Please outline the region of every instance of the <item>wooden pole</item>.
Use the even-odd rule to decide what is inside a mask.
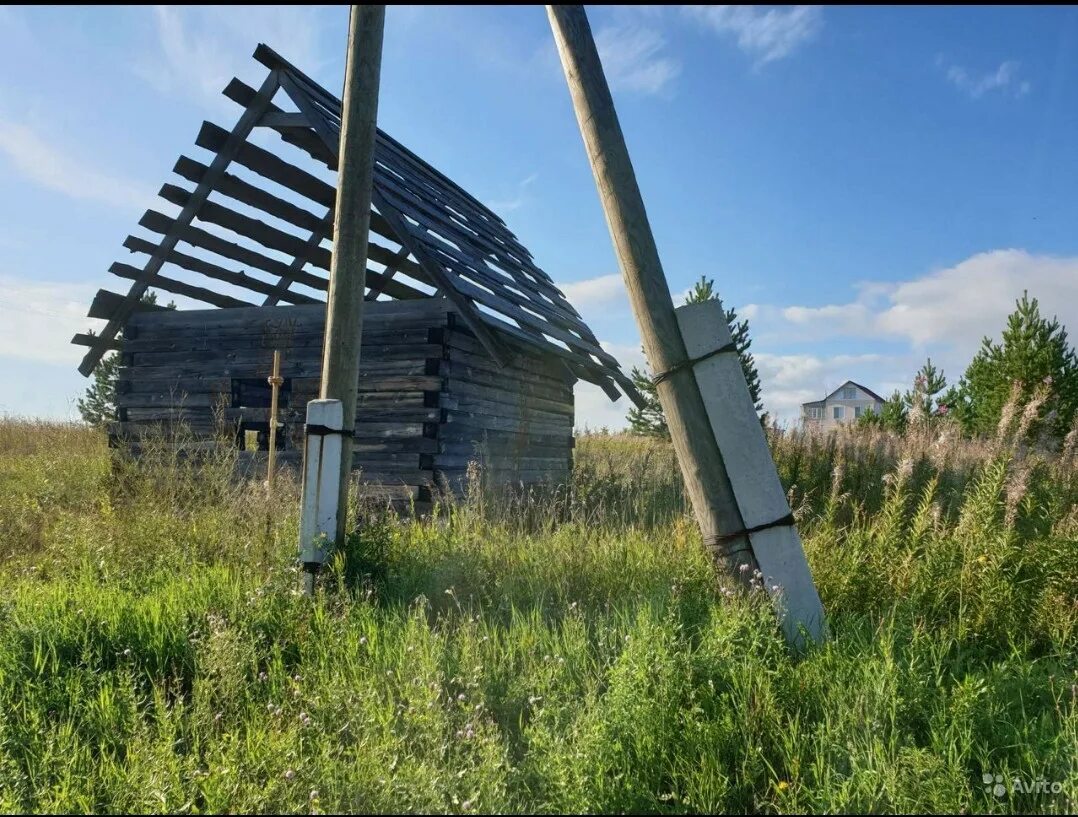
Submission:
[[[651,370],[670,374],[658,383],[657,392],[666,418],[679,463],[705,543],[715,560],[737,577],[748,579],[757,567],[747,535],[737,533],[745,528],[691,368],[684,365],[687,355],[667,283],[617,116],[583,6],[546,6],[578,120],[622,272]]]
[[[358,5],[351,8],[340,139],[336,205],[320,398],[340,400],[343,413],[342,452],[339,479],[339,497],[334,545],[342,543],[347,527],[348,489],[351,475],[352,437],[355,421],[363,307],[372,193],[373,168],[385,5]],[[317,571],[317,563],[307,564],[308,570]]]
[[[284,383],[280,375],[280,351],[274,349],[272,374],[268,379],[271,389],[271,400],[269,430],[269,436],[267,472],[267,491],[272,495],[274,485],[278,406],[279,392],[280,386]]]

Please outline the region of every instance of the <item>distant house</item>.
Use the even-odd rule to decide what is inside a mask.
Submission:
[[[832,430],[843,424],[853,421],[870,411],[880,414],[885,399],[864,386],[849,380],[821,400],[804,403],[801,408],[801,422],[805,429],[824,431]]]

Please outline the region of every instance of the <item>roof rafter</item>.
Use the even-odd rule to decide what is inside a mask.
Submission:
[[[156,242],[129,235],[125,247],[150,256],[141,270],[129,264],[114,264],[112,272],[134,281],[128,294],[97,303],[96,316],[109,316],[101,336],[81,337],[83,343],[94,341],[79,370],[87,375],[109,348],[145,292],[152,286],[224,308],[251,304],[246,300],[201,286],[189,279],[193,275],[258,295],[263,304],[322,302],[332,255],[323,242],[332,237],[337,191],[320,167],[304,169],[311,159],[333,172],[337,164],[341,101],[267,46],[259,45],[254,57],[270,70],[258,91],[234,78],[223,93],[244,109],[231,132],[205,121],[195,144],[216,154],[208,164],[182,155],[172,171],[194,187],[165,184],[160,197],[181,209],[175,218],[151,209],[140,219],[140,226],[162,237]],[[369,252],[366,299],[445,297],[493,359],[505,366],[520,348],[546,352],[560,359],[569,374],[597,383],[614,400],[622,390],[638,403],[641,396],[559,289],[496,214],[396,140],[379,130],[376,139]],[[249,142],[254,128],[270,129],[299,151],[298,160]],[[184,273],[179,279],[160,272],[166,262]],[[278,92],[287,97],[289,111],[273,102]],[[313,294],[293,290],[294,284],[311,289]],[[194,251],[176,249],[181,241]]]

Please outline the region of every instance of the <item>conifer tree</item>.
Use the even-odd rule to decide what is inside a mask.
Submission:
[[[651,374],[646,368],[632,367],[631,376],[633,383],[644,398],[645,404],[642,408],[631,407],[627,416],[631,433],[643,435],[669,436],[669,431]],[[751,345],[749,324],[747,319],[739,320],[735,308],[725,309],[725,315],[753,403],[762,422],[766,424],[768,416],[763,410],[760,381],[753,356],[749,350]],[[714,289],[714,281],[702,276],[685,298],[687,304],[703,302],[720,298]]]

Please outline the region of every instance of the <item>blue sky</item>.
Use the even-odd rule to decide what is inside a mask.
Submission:
[[[1063,8],[591,8],[590,15],[672,290],[678,298],[701,274],[713,277],[725,301],[751,320],[766,405],[782,419],[850,377],[883,394],[906,384],[928,354],[957,379],[984,334],[995,334],[1024,287],[1072,328],[1078,324],[1078,10]],[[257,84],[264,72],[249,56],[263,40],[335,91],[342,82],[346,8],[2,8],[0,16],[0,194],[0,413],[68,417],[85,382],[75,370],[81,352],[66,341],[92,324],[83,316],[95,289],[125,287],[106,272],[181,152],[189,152],[203,118],[231,128],[239,111],[219,93],[233,74]],[[588,320],[594,331],[627,366],[641,361],[637,335],[542,6],[499,8],[391,8],[388,12],[379,117],[381,126],[498,211]],[[578,391],[579,424],[619,426],[627,408],[582,385]]]

